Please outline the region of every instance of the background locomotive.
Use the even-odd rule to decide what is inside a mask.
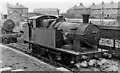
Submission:
[[[17,42],[17,37],[21,37],[20,36],[21,33],[15,32],[12,30],[15,28],[15,24],[13,20],[9,19],[6,19],[3,24],[1,28],[1,33],[2,35],[0,37],[2,43],[6,44],[13,43]]]
[[[3,34],[7,34],[12,33],[15,26],[15,25],[14,21],[10,19],[6,19],[4,22],[2,27],[1,28],[1,33]]]

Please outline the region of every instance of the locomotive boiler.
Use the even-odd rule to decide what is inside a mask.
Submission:
[[[89,15],[83,15],[83,23],[75,23],[65,22],[64,20],[62,21],[61,22],[59,18],[59,20],[56,24],[50,25],[57,30],[62,30],[63,35],[64,39],[64,41],[66,45],[62,46],[67,48],[69,49],[73,49],[75,51],[81,51],[79,50],[83,48],[80,47],[87,47],[88,49],[88,46],[90,50],[90,48],[94,48],[98,45],[100,38],[100,29],[96,26],[91,23],[89,23]]]
[[[29,43],[29,48],[33,51],[31,52],[36,53],[42,55],[48,56],[48,58],[55,60],[62,60],[62,62],[64,61],[66,63],[75,63],[81,60],[81,59],[90,58],[98,58],[99,55],[99,58],[102,54],[102,52],[98,50],[97,46],[99,42],[100,38],[100,29],[95,25],[91,23],[89,23],[89,15],[83,15],[83,22],[81,23],[74,23],[66,22],[64,18],[61,16],[58,17],[50,15],[40,15],[42,16],[38,16],[30,17],[28,20],[28,24],[23,25],[24,37],[24,41],[27,43]]]

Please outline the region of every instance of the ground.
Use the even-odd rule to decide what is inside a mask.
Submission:
[[[55,71],[56,70],[55,67],[53,67],[41,61],[38,61],[34,59],[21,54],[22,53],[18,53],[11,50],[7,48],[0,47],[0,57],[1,55],[0,59],[0,63],[2,60],[2,64],[1,62],[0,64],[2,67],[3,68],[9,67],[13,70],[19,69],[23,69],[25,71]]]

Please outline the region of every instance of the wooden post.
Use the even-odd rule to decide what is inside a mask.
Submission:
[[[115,39],[113,39],[113,47],[115,50],[116,46],[115,48],[116,43],[115,45]]]
[[[114,29],[114,34],[113,45],[113,49],[115,49],[115,36],[116,38],[115,34],[115,30]]]

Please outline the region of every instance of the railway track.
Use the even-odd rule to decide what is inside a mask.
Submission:
[[[6,44],[6,46],[13,48],[26,54],[36,58],[50,64],[51,65],[57,68],[59,67],[63,67],[67,69],[72,72],[80,71],[80,69],[76,68],[72,68],[62,64],[58,62],[56,62],[47,58],[37,54],[31,53],[31,50],[30,52],[28,44],[22,44],[18,43],[20,44],[12,43],[10,44]],[[99,71],[104,71],[101,69],[99,69]]]
[[[63,67],[69,70],[70,71],[75,72],[73,71],[77,71],[77,69],[73,69],[59,63],[51,60],[47,58],[37,54],[31,53],[32,52],[28,49],[28,45],[24,44],[17,44],[14,43],[10,44],[4,45],[10,47],[14,49],[22,52],[26,54],[36,58],[50,64],[51,65],[57,68],[62,67]]]
[[[0,50],[2,50],[1,57],[2,57],[1,61],[2,63],[0,65],[1,66],[0,71],[5,71],[5,72],[9,70],[10,71],[16,70],[19,71],[17,70],[22,71],[20,70],[27,71],[58,71],[58,69],[57,69],[51,65],[48,64],[40,60],[39,60],[36,58],[22,52],[6,46],[0,44],[1,49]]]
[[[9,67],[5,67],[7,68],[0,68],[0,72],[9,71],[9,72],[13,72],[24,71],[23,69],[19,69],[13,70]]]

